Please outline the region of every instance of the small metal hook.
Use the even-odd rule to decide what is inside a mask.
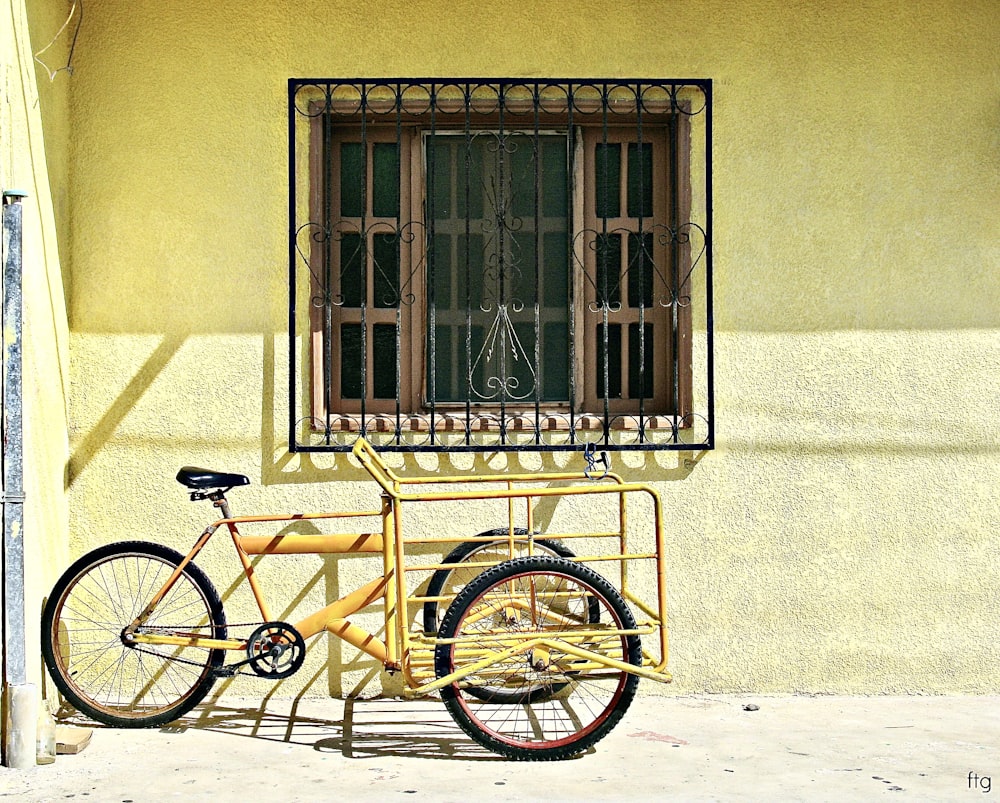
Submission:
[[[601,452],[599,458],[596,454],[596,445],[592,442],[588,442],[585,447],[583,455],[587,463],[587,467],[584,471],[586,477],[593,481],[598,481],[604,479],[608,474],[610,470],[610,461],[607,452]],[[603,470],[598,477],[596,469],[599,462]]]

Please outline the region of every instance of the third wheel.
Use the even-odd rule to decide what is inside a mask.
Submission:
[[[567,758],[588,748],[609,733],[625,713],[634,696],[639,677],[603,662],[602,658],[639,666],[642,660],[640,639],[635,633],[635,621],[620,593],[602,576],[582,564],[563,558],[535,556],[511,560],[483,572],[457,596],[442,620],[435,655],[436,675],[442,677],[496,653],[498,660],[441,689],[442,699],[456,722],[478,743],[497,753],[514,759],[547,760]],[[554,644],[501,657],[502,651],[521,639],[532,639],[540,634]],[[481,689],[503,688],[507,694],[520,696],[520,702],[497,701]],[[558,645],[574,645],[595,657],[586,660]]]

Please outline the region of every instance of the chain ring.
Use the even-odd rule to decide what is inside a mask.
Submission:
[[[247,640],[246,650],[249,664],[254,672],[261,677],[278,680],[291,676],[302,666],[305,658],[306,647],[303,637],[295,628],[285,622],[268,622],[256,628]]]

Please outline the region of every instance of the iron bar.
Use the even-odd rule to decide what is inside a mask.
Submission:
[[[379,432],[379,448],[395,451],[565,451],[596,441],[609,451],[711,448],[715,445],[711,286],[711,82],[706,80],[346,79],[290,79],[289,84],[289,327],[290,448],[294,451],[347,451],[357,435]],[[339,143],[360,139],[360,217],[347,221],[335,200]],[[545,236],[556,229],[548,199],[564,182],[565,254],[559,257]],[[394,138],[398,205],[392,210],[376,206],[386,178],[385,155]],[[311,273],[312,298],[321,308],[308,323],[294,298],[303,260]],[[343,340],[345,292],[357,303],[360,354],[348,352]],[[704,163],[689,165],[689,130],[704,138]],[[309,395],[306,365],[311,360],[313,381],[324,385],[303,416],[301,394]],[[550,159],[550,137],[564,138],[565,170]],[[551,293],[559,273],[566,300],[562,313],[554,310]],[[345,254],[347,227],[359,244],[358,269]],[[315,238],[308,260],[296,241],[305,231]],[[693,337],[700,342],[696,377],[690,364]],[[298,351],[298,337],[312,326],[307,353]],[[551,339],[566,331],[565,353],[557,354]],[[698,173],[705,199],[689,197]],[[690,237],[700,235],[703,246],[692,259]],[[302,220],[305,197],[311,199],[312,219]],[[302,126],[313,126],[322,136],[302,136]],[[388,303],[379,288],[395,281]],[[360,399],[343,385],[358,383]]]

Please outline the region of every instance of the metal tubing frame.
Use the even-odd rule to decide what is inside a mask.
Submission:
[[[380,449],[399,452],[485,452],[489,451],[530,452],[581,451],[595,436],[603,451],[711,450],[715,446],[712,275],[713,186],[712,181],[712,79],[559,79],[494,78],[289,78],[288,83],[288,239],[289,331],[288,349],[289,371],[289,451],[294,452],[350,452],[354,438],[367,437],[382,428],[378,418],[394,419],[394,426],[386,431],[387,439]],[[325,250],[324,275],[330,279],[329,251],[332,232],[323,230],[317,221],[301,223],[298,207],[304,196],[298,185],[303,162],[298,147],[297,118],[324,115],[323,110],[298,108],[297,92],[310,87],[324,94],[327,110],[345,99],[334,96],[337,90],[349,87],[360,91],[356,117],[364,139],[370,116],[395,126],[399,143],[404,117],[409,125],[414,115],[403,106],[408,91],[428,92],[425,126],[433,133],[437,125],[438,104],[434,93],[442,89],[461,90],[465,96],[464,118],[465,134],[469,137],[473,93],[486,87],[498,92],[499,136],[504,137],[504,92],[511,87],[533,90],[535,148],[542,127],[539,112],[545,102],[540,93],[557,87],[566,91],[565,115],[570,130],[595,112],[577,109],[577,91],[599,92],[605,131],[610,124],[622,124],[607,112],[613,91],[633,91],[637,107],[636,124],[640,145],[643,141],[644,94],[652,87],[669,94],[675,130],[678,115],[703,115],[704,123],[704,227],[695,222],[676,220],[677,207],[671,210],[673,280],[677,282],[678,252],[687,246],[692,229],[698,229],[705,240],[698,260],[704,259],[704,303],[706,352],[703,372],[699,373],[706,395],[698,412],[680,407],[678,384],[677,319],[678,307],[684,300],[673,298],[672,375],[674,410],[663,417],[674,421],[666,439],[648,439],[644,399],[638,399],[638,418],[633,413],[609,415],[606,383],[601,431],[577,430],[578,420],[587,411],[579,408],[576,386],[581,380],[576,375],[577,326],[574,313],[569,315],[570,381],[568,409],[556,416],[568,421],[568,430],[557,429],[551,433],[540,427],[541,399],[537,386],[534,393],[533,429],[525,429],[522,434],[530,436],[530,443],[511,436],[518,431],[514,417],[507,417],[507,396],[501,395],[499,405],[499,431],[478,442],[473,436],[471,397],[466,394],[463,442],[442,441],[437,430],[438,407],[434,400],[436,342],[433,277],[426,288],[431,301],[426,335],[431,346],[424,368],[431,366],[427,376],[431,402],[425,401],[422,411],[403,409],[400,401],[401,351],[400,308],[396,315],[396,374],[397,386],[395,415],[366,412],[366,378],[369,371],[367,352],[366,297],[361,305],[362,358],[360,368],[362,380],[361,413],[343,414],[336,410],[327,410],[321,414],[315,410],[302,412],[302,400],[310,393],[299,386],[302,348],[297,340],[308,332],[299,332],[297,270],[303,255],[298,238],[306,228]],[[375,110],[367,105],[367,93],[377,89],[395,92],[395,110]],[[330,416],[355,419],[356,426],[334,439]],[[680,92],[693,89],[704,97],[704,107],[693,110],[685,107]],[[615,421],[636,417],[636,429],[623,439],[617,439]],[[328,354],[323,355],[324,394],[329,404],[329,387],[334,380]],[[411,436],[404,418],[425,418],[430,427]],[[644,376],[645,331],[642,327],[644,305],[640,303],[640,376]],[[686,428],[704,425],[706,435],[689,438]],[[535,318],[536,341],[534,363],[536,370],[539,364],[538,314]],[[328,321],[324,333],[327,351],[332,348],[333,334]],[[433,248],[427,249],[427,269],[432,278],[434,271]],[[318,432],[319,444],[311,437],[300,438],[301,427]],[[685,177],[673,176],[677,163],[669,165],[673,189]],[[426,191],[432,194],[434,178],[432,169],[428,173]],[[573,304],[574,282],[568,282],[570,308]],[[339,109],[334,116],[348,121],[351,115]],[[362,154],[362,168],[366,170],[368,155],[365,147]],[[571,278],[574,268],[571,254],[566,265]],[[569,142],[569,158],[572,166],[575,144]],[[362,284],[368,286],[367,268],[362,268]],[[573,240],[576,225],[570,225],[567,238]],[[329,145],[329,126],[324,121],[325,141]],[[534,204],[536,223],[539,215],[537,192]],[[470,326],[466,327],[466,352],[469,348]],[[362,181],[362,200],[366,199],[367,183]],[[425,223],[433,234],[433,217]],[[338,303],[325,298],[325,308]],[[681,281],[681,285],[690,280],[690,272]],[[362,205],[362,222],[368,207]],[[573,199],[568,188],[567,202]],[[536,258],[540,245],[536,238]],[[501,360],[507,350],[501,348]],[[467,180],[465,195],[470,193]]]
[[[23,376],[22,353],[23,303],[22,287],[23,265],[22,243],[23,211],[22,199],[27,195],[14,189],[3,192],[2,227],[4,263],[3,272],[2,350],[3,354],[2,396],[3,552],[2,557],[3,583],[3,658],[4,688],[26,684],[25,608],[24,585],[24,553],[23,418]]]
[[[230,515],[209,525],[141,615],[127,629],[134,642],[242,650],[246,645],[242,639],[221,640],[185,633],[171,635],[137,632],[186,567],[223,524],[229,530],[247,580],[264,621],[271,621],[270,610],[242,541],[238,524],[328,519],[378,517],[382,520],[382,575],[292,625],[307,639],[325,630],[346,641],[393,670],[402,669],[413,694],[433,691],[506,656],[528,649],[522,640],[510,647],[511,636],[497,636],[499,650],[445,678],[426,683],[417,667],[428,662],[419,655],[438,642],[410,632],[407,605],[423,603],[427,598],[408,594],[406,574],[453,567],[443,563],[413,566],[403,564],[407,543],[444,543],[466,541],[468,537],[405,540],[403,533],[402,504],[417,502],[506,500],[509,518],[508,539],[510,546],[534,537],[515,535],[515,499],[525,499],[530,520],[531,501],[536,498],[617,494],[619,501],[619,531],[565,534],[569,537],[618,539],[618,553],[578,557],[579,562],[618,561],[621,567],[621,593],[650,618],[633,632],[659,635],[659,656],[646,655],[642,668],[614,660],[568,644],[552,634],[531,641],[550,648],[558,641],[560,649],[615,669],[669,682],[666,610],[665,535],[661,500],[653,487],[639,483],[627,483],[613,473],[584,485],[534,487],[543,482],[585,480],[585,475],[576,471],[532,474],[423,477],[403,478],[392,471],[366,441],[358,439],[352,452],[382,490],[381,510],[234,517]],[[649,496],[654,510],[655,552],[628,552],[626,535],[626,496],[637,492]],[[360,554],[350,544],[372,537],[371,533],[352,533],[333,541],[329,536],[274,536],[296,539],[294,554]],[[646,603],[628,588],[626,566],[630,561],[655,561],[656,603]],[[380,600],[384,603],[385,641],[350,622],[347,617]],[[458,483],[499,484],[502,488],[467,491],[403,492],[405,486],[449,485]],[[309,538],[315,538],[316,550],[306,549]],[[228,507],[224,499],[217,503],[228,515]],[[333,543],[341,547],[332,551],[325,549]],[[513,487],[516,482],[533,487]],[[363,554],[377,554],[367,548]],[[588,633],[572,631],[582,637]]]

